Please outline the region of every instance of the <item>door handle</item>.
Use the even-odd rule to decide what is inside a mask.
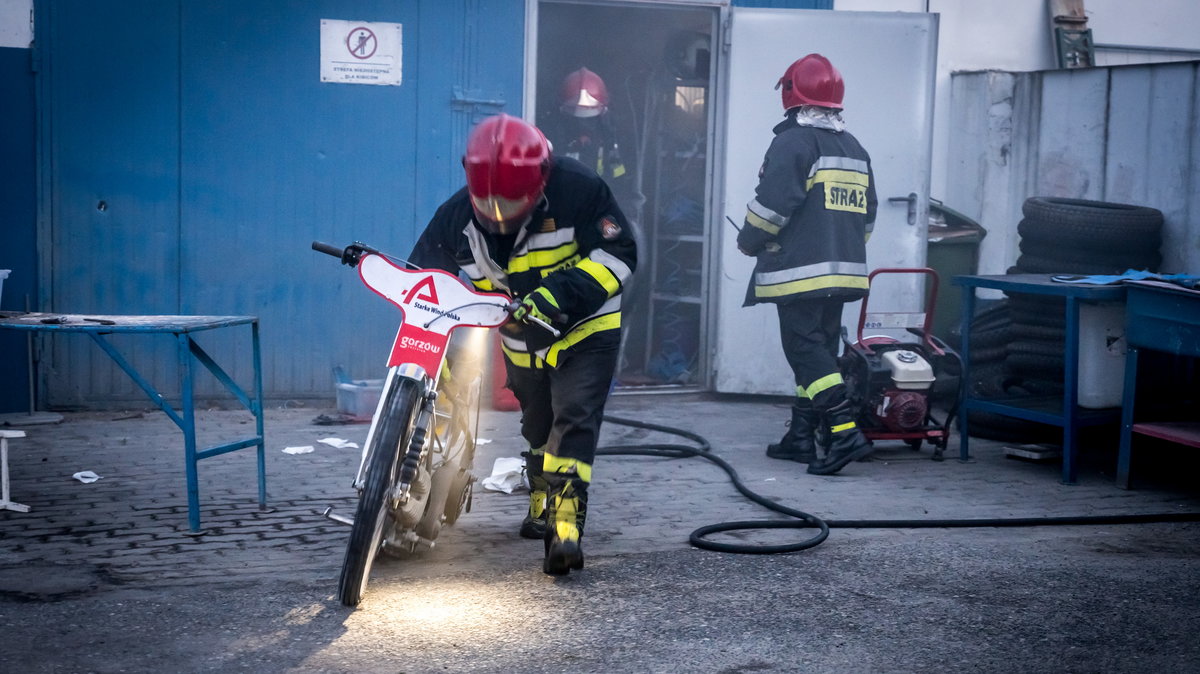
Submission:
[[[907,196],[901,197],[891,197],[888,199],[889,203],[896,203],[906,201],[908,202],[907,219],[909,225],[916,225],[916,219],[918,196],[914,191]]]

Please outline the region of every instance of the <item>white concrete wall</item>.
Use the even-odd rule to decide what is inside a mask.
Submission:
[[[845,11],[872,11],[933,12],[940,14],[940,18],[931,197],[945,200],[953,209],[953,195],[946,194],[949,123],[945,116],[950,109],[950,74],[957,71],[989,70],[1022,71],[1050,69],[1056,66],[1047,0],[835,0],[833,9]],[[1083,0],[1095,43],[1200,49],[1200,0]]]
[[[29,48],[32,41],[32,29],[31,22],[32,0],[0,0],[0,47],[19,48]]]

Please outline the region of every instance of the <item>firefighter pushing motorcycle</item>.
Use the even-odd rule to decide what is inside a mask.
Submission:
[[[408,257],[411,265],[464,273],[478,290],[506,293],[521,304],[500,331],[508,384],[521,406],[521,433],[530,448],[525,453],[531,505],[518,530],[522,536],[544,540],[543,572],[559,576],[584,567],[582,543],[593,466],[603,413],[613,378],[620,343],[622,290],[636,268],[637,248],[627,220],[605,181],[592,169],[569,157],[555,156],[540,129],[518,118],[502,114],[482,120],[470,133],[463,162],[467,184],[440,206]],[[557,337],[533,324],[534,320],[550,324],[562,334]]]

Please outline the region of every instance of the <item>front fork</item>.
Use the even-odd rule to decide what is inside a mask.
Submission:
[[[355,490],[361,492],[365,482],[364,472],[368,453],[372,445],[374,435],[383,421],[384,407],[391,391],[401,378],[416,379],[421,383],[424,394],[416,423],[417,428],[412,436],[415,441],[420,434],[420,443],[416,444],[418,457],[423,446],[433,409],[433,404],[436,397],[436,382],[429,378],[421,367],[409,364],[402,364],[389,368],[361,453],[359,466],[353,484]],[[415,444],[411,443],[405,454],[401,459],[403,465]],[[411,482],[412,474],[409,474],[407,482]]]
[[[394,513],[409,502],[414,481],[418,476],[421,463],[427,459],[426,454],[429,450],[428,433],[435,415],[435,402],[437,398],[436,381],[427,376],[422,368],[409,364],[402,364],[389,369],[361,454],[359,467],[353,485],[356,491],[360,493],[365,483],[365,467],[374,436],[383,420],[384,409],[391,390],[404,378],[420,380],[424,392],[407,446],[395,448],[399,461],[399,471],[396,482],[388,495],[388,509]],[[354,524],[352,519],[332,512],[332,507],[327,507],[323,514],[329,519],[347,524]]]
[[[399,507],[407,502],[413,482],[417,477],[419,468],[429,447],[427,440],[429,430],[434,413],[434,404],[437,397],[437,391],[431,387],[426,392],[422,399],[421,408],[418,413],[407,450],[401,460],[399,475],[396,485],[391,495],[393,507]]]

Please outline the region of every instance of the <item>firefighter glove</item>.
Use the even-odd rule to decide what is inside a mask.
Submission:
[[[517,308],[513,313],[513,318],[519,321],[531,322],[535,319],[547,324],[565,322],[565,316],[550,291],[544,287],[539,287],[524,297]]]

